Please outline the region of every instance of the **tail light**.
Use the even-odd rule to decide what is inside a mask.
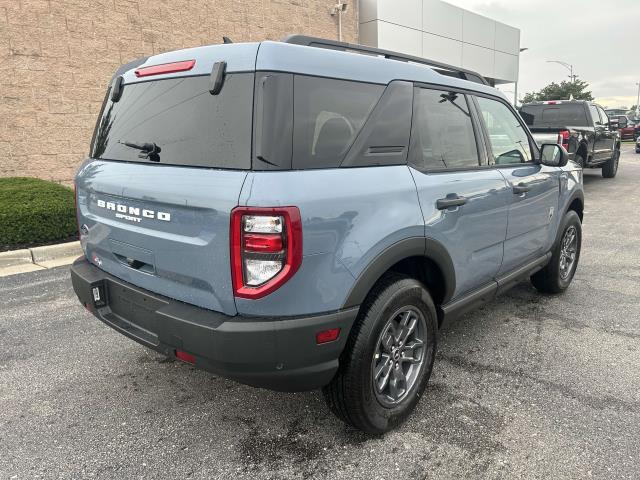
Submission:
[[[233,288],[236,297],[255,299],[263,297],[274,291],[291,278],[298,269],[302,261],[302,232],[300,212],[297,207],[236,207],[231,213],[231,255]]]
[[[78,234],[78,238],[81,239],[82,234],[82,230],[80,224],[80,217],[78,207],[78,199],[77,184],[75,178],[73,183],[74,189],[74,207],[76,218],[77,230]]]
[[[568,151],[569,146],[569,142],[570,132],[567,130],[563,130],[558,133],[558,136],[557,143],[562,146]]]

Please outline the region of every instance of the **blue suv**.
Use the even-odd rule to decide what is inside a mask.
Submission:
[[[570,285],[580,255],[583,196],[581,170],[556,143],[537,147],[521,118],[501,94],[476,73],[383,50],[296,35],[280,42],[215,45],[159,54],[123,65],[111,80],[95,130],[90,153],[75,176],[77,211],[83,255],[71,268],[72,286],[83,305],[107,325],[149,348],[242,383],[279,390],[294,391],[322,388],[330,409],[345,422],[376,435],[394,428],[411,413],[427,385],[434,361],[440,325],[527,278],[542,292],[560,293]]]

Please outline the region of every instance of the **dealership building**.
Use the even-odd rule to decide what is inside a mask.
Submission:
[[[109,2],[80,2],[75,0],[3,2],[0,6],[0,148],[0,176],[33,176],[68,183],[88,150],[93,128],[109,79],[118,66],[133,59],[166,51],[221,42],[224,35],[236,42],[282,39],[286,34],[297,33],[369,45],[427,58],[477,71],[495,85],[518,82],[519,34],[518,29],[437,0],[215,0],[198,0],[163,2],[155,0],[116,0]]]

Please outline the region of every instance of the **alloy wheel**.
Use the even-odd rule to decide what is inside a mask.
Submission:
[[[560,258],[559,257],[560,277],[565,281],[569,276],[575,263],[577,255],[577,251],[578,239],[576,227],[572,225],[564,233],[561,243]]]
[[[412,305],[397,310],[386,323],[378,339],[372,363],[372,374],[373,388],[377,399],[383,406],[392,407],[404,400],[418,381],[425,360],[426,322],[423,313]]]

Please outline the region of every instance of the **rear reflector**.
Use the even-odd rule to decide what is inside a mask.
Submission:
[[[322,344],[334,341],[339,337],[340,332],[340,328],[335,328],[327,330],[316,333],[316,340],[317,344]]]
[[[183,361],[191,364],[195,364],[196,358],[195,360],[195,356],[180,350],[175,350],[175,354],[177,358]]]
[[[137,77],[141,77],[185,71],[191,70],[194,67],[196,60],[186,60],[177,62],[163,64],[144,67],[137,69],[134,72]]]

